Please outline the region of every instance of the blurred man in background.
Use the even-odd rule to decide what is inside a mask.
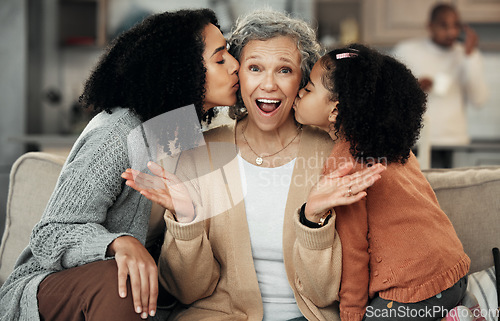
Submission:
[[[425,116],[426,131],[429,135],[428,140],[434,146],[464,145],[470,142],[468,133],[465,107],[470,104],[476,107],[482,106],[488,100],[488,90],[485,79],[481,54],[477,47],[479,39],[475,31],[468,26],[461,23],[457,10],[451,4],[438,4],[432,8],[428,26],[429,38],[409,39],[396,45],[393,54],[410,68],[419,81],[421,87],[428,95],[427,112]],[[432,167],[450,167],[451,155],[439,151],[432,154]]]

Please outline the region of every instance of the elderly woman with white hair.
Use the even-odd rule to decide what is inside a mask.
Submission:
[[[302,126],[295,121],[292,108],[299,89],[306,84],[312,67],[319,57],[320,48],[313,30],[303,21],[278,12],[266,10],[251,13],[238,20],[229,40],[231,52],[240,63],[240,100],[233,108],[236,122],[204,132],[206,147],[181,153],[176,173],[190,192],[193,203],[175,211],[172,207],[173,191],[161,193],[153,189],[140,189],[130,177],[127,184],[142,191],[145,196],[169,209],[165,216],[167,230],[159,262],[160,283],[182,303],[172,315],[177,320],[338,320],[337,302],[341,274],[341,243],[335,231],[335,214],[327,210],[337,205],[345,205],[359,200],[363,196],[362,192],[378,178],[378,172],[369,169],[356,181],[348,176],[343,177],[349,170],[340,171],[329,177],[321,177],[324,161],[331,151],[333,142],[324,132],[309,126]],[[316,185],[318,191],[324,186],[335,185],[337,191],[352,197],[333,197],[329,200],[318,200],[312,187]],[[313,214],[307,217],[301,209],[307,200]]]

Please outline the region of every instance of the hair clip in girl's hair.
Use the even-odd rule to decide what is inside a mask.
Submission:
[[[354,57],[358,55],[357,53],[347,52],[346,53],[342,53],[336,54],[335,58],[338,60],[340,59]]]

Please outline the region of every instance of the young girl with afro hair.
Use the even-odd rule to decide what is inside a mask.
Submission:
[[[329,52],[316,63],[311,73],[310,82],[300,91],[294,108],[297,121],[303,124],[315,125],[327,131],[336,142],[325,168],[325,177],[337,168],[352,167],[351,174],[371,166],[386,166],[383,176],[365,191],[358,189],[355,179],[341,189],[313,191],[301,211],[301,221],[312,228],[321,226],[325,220],[335,217],[337,231],[342,241],[342,273],[340,295],[340,313],[342,321],[377,320],[434,320],[445,317],[449,311],[459,304],[465,293],[470,262],[450,221],[440,208],[434,192],[420,170],[418,162],[411,150],[418,137],[427,98],[412,73],[402,64],[391,57],[359,44],[355,44]],[[319,200],[331,197],[359,199],[351,205],[339,206],[328,212],[317,210]]]
[[[200,120],[210,113],[211,107],[231,105],[236,102],[239,63],[228,53],[226,41],[219,29],[215,13],[208,9],[201,9],[159,13],[152,15],[115,39],[109,46],[86,83],[81,99],[83,106],[92,108],[98,113],[89,123],[75,143],[62,169],[56,186],[40,221],[33,229],[29,244],[19,258],[12,273],[0,289],[0,320],[138,320],[156,316],[159,290],[157,266],[150,250],[154,248],[156,235],[163,236],[163,211],[154,207],[151,202],[126,185],[120,174],[132,165],[127,139],[130,132],[152,118],[185,106],[193,105]],[[194,129],[177,120],[175,135],[189,134]]]

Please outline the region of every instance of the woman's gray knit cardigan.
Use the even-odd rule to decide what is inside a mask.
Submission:
[[[40,282],[51,273],[105,259],[108,245],[119,236],[132,235],[144,244],[146,237],[151,207],[151,203],[137,192],[125,185],[120,175],[130,164],[127,146],[127,134],[141,123],[129,109],[117,108],[110,114],[102,112],[94,117],[89,123],[74,145],[62,170],[56,186],[40,221],[33,229],[28,247],[21,254],[12,273],[0,289],[0,320],[39,320],[37,293]],[[27,203],[30,196],[26,195]]]

